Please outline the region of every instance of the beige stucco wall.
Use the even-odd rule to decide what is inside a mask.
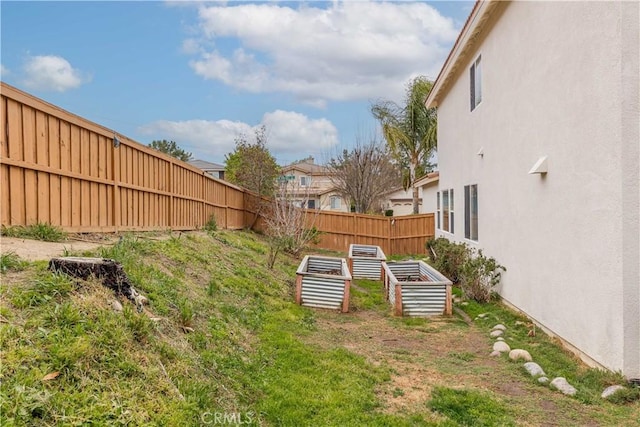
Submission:
[[[640,314],[639,232],[638,77],[638,3],[548,2],[515,2],[503,7],[494,24],[438,106],[440,189],[455,188],[456,234],[437,233],[458,240],[464,240],[464,185],[479,184],[479,242],[470,244],[482,248],[507,268],[500,290],[502,297],[597,362],[613,370],[621,370],[630,377],[640,377]],[[473,112],[469,112],[469,66],[479,53],[482,57],[482,102]],[[527,174],[539,157],[548,156],[549,173],[545,176]],[[485,156],[475,154],[482,146]]]
[[[421,186],[421,197],[422,203],[420,207],[420,213],[436,213],[437,203],[436,197],[438,190],[438,180],[425,185]]]

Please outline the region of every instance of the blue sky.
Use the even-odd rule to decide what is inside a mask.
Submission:
[[[225,155],[233,150],[235,138],[241,134],[252,136],[254,127],[265,125],[268,131],[268,147],[281,165],[312,155],[321,163],[338,150],[352,147],[358,140],[366,142],[377,128],[368,108],[377,98],[401,102],[406,82],[419,74],[435,79],[474,2],[424,2],[418,1],[384,2],[352,1],[314,2],[214,2],[150,1],[108,2],[79,1],[64,2],[2,1],[0,5],[1,21],[1,80],[69,111],[93,121],[146,145],[154,139],[171,139],[197,158],[223,164]]]

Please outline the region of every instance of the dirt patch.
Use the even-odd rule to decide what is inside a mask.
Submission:
[[[48,242],[18,238],[2,237],[0,240],[0,253],[8,253],[12,252],[16,254],[21,258],[28,261],[49,260],[50,258],[62,256],[67,252],[79,252],[96,249],[102,246],[111,245],[118,241],[116,237],[108,240],[94,241],[69,239],[63,242]]]

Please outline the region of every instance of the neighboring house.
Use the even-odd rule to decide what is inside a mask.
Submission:
[[[439,171],[429,173],[414,183],[414,187],[418,187],[421,195],[420,213],[435,213],[437,209],[437,197],[439,177]]]
[[[193,166],[197,167],[213,177],[219,179],[224,180],[225,166],[218,164],[202,160],[192,160],[187,163]]]
[[[383,211],[389,210],[393,210],[393,216],[398,216],[411,215],[413,212],[413,189],[411,188],[405,190],[401,187],[393,189],[385,195],[381,207]],[[421,192],[419,189],[419,206],[421,206],[422,202]]]
[[[287,196],[291,198],[295,204],[311,209],[333,210],[347,212],[349,211],[349,204],[335,193],[328,168],[324,166],[315,164],[313,156],[302,161],[291,164],[282,168],[280,179],[290,183]]]
[[[516,307],[579,354],[586,362],[620,372],[629,378],[640,378],[640,183],[639,30],[640,2],[503,2],[477,2],[435,82],[426,104],[438,110],[438,151],[440,208],[437,234],[479,248],[507,268],[498,290],[506,303]]]

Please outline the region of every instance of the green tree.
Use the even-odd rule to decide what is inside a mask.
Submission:
[[[230,182],[245,188],[261,196],[271,197],[274,193],[276,180],[280,172],[280,169],[275,160],[266,146],[267,142],[266,126],[262,126],[254,131],[256,142],[254,143],[249,142],[246,134],[239,135],[235,140],[235,150],[225,156],[225,178]]]
[[[393,155],[401,165],[405,165],[408,170],[408,177],[404,180],[405,188],[409,187],[426,172],[429,160],[437,146],[437,117],[435,108],[430,109],[425,106],[425,100],[432,87],[433,83],[424,76],[418,76],[408,83],[405,96],[404,105],[399,105],[392,101],[382,100],[373,104],[371,108],[372,113],[381,125],[383,135]],[[418,188],[413,188],[413,213],[418,213]]]
[[[256,143],[249,142],[246,134],[240,134],[235,140],[235,151],[225,156],[225,178],[230,182],[247,189],[257,196],[248,199],[248,208],[254,212],[254,218],[250,228],[252,228],[264,210],[269,207],[264,197],[272,198],[275,192],[276,180],[280,173],[280,168],[266,146],[267,142],[267,133],[265,125],[254,130]]]
[[[192,159],[192,153],[188,152],[183,149],[179,147],[175,141],[169,141],[162,139],[164,140],[155,140],[151,142],[148,146],[183,161],[188,161]]]

